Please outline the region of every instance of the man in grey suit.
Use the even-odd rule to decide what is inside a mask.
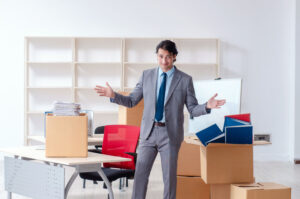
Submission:
[[[183,126],[184,120],[184,106],[185,104],[191,116],[195,117],[209,113],[212,108],[219,108],[224,104],[226,100],[215,100],[216,94],[204,104],[199,105],[195,95],[193,84],[192,77],[177,69],[173,64],[176,61],[177,51],[175,43],[169,40],[164,40],[157,45],[156,51],[159,67],[153,69],[145,70],[136,86],[129,96],[124,96],[113,91],[107,82],[105,87],[97,85],[95,89],[100,96],[105,96],[110,98],[111,102],[128,107],[132,107],[138,104],[141,99],[144,98],[144,110],[141,125],[140,139],[133,190],[132,199],[144,199],[146,195],[149,176],[155,159],[158,152],[160,153],[163,174],[164,190],[164,199],[176,199],[176,182],[177,162],[179,149],[184,136],[184,130]]]

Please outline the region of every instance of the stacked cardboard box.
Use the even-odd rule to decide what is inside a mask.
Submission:
[[[278,199],[291,199],[291,188],[271,183],[254,183],[253,168],[253,145],[243,144],[232,144],[210,143],[206,147],[194,136],[190,137],[186,137],[180,148],[178,160],[177,181],[177,199],[186,198],[195,199],[193,198],[210,199],[264,199],[275,198],[274,195],[279,196]]]
[[[255,183],[251,184],[246,184],[248,185],[242,184],[235,184],[231,185],[231,199],[290,199],[291,197],[291,189],[292,188],[281,185],[274,183]]]
[[[210,199],[210,186],[205,183],[201,177],[201,173],[200,150],[200,145],[196,143],[190,143],[189,141],[190,137],[186,137],[184,141],[182,142],[178,157],[177,176],[177,188],[176,199],[187,199],[185,198],[193,199]]]
[[[124,106],[119,106],[118,119],[118,123],[121,124],[131,125],[136,126],[140,126],[142,118],[144,106],[144,100],[142,99],[137,105],[131,108],[128,108]],[[121,92],[119,93],[126,96],[130,94],[127,92],[126,92]]]
[[[287,187],[270,183],[253,184],[255,180],[253,174],[253,144],[235,144],[211,143],[205,146],[200,142],[196,136],[187,136],[182,143],[178,156],[177,179],[177,199],[235,199],[280,199],[291,199],[291,189]],[[140,126],[143,112],[143,100],[135,108],[128,108],[120,106],[119,111],[119,123],[124,124]],[[123,95],[128,95],[129,93],[122,92]],[[281,197],[275,198],[274,194]],[[244,183],[239,185],[236,183]]]

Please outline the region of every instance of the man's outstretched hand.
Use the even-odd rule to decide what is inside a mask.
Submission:
[[[214,96],[209,99],[207,103],[206,108],[213,109],[217,109],[222,107],[220,106],[223,106],[226,102],[226,100],[225,99],[219,100],[214,99],[216,98],[218,94],[216,93]]]
[[[107,87],[105,87],[97,85],[96,86],[94,89],[99,95],[100,96],[105,96],[110,98],[114,98],[115,96],[115,94],[113,90],[108,83],[107,81],[106,84]]]

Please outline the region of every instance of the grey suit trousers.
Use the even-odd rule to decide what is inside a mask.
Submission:
[[[176,180],[177,164],[178,154],[180,146],[171,144],[166,127],[162,127],[154,126],[148,139],[142,140],[141,141],[138,148],[138,156],[137,160],[132,199],[145,199],[146,195],[149,177],[153,164],[158,152],[160,153],[163,174],[164,190],[164,199],[176,199]]]

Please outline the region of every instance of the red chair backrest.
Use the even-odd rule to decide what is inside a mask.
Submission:
[[[140,133],[140,127],[136,126],[122,125],[106,125],[104,129],[104,134],[102,148],[102,154],[103,154],[122,157],[129,158],[132,160],[127,162],[108,163],[104,163],[103,165],[104,167],[108,167],[128,169],[135,169],[134,157],[130,155],[126,154],[126,152],[130,152],[135,153],[136,151],[137,146]]]

